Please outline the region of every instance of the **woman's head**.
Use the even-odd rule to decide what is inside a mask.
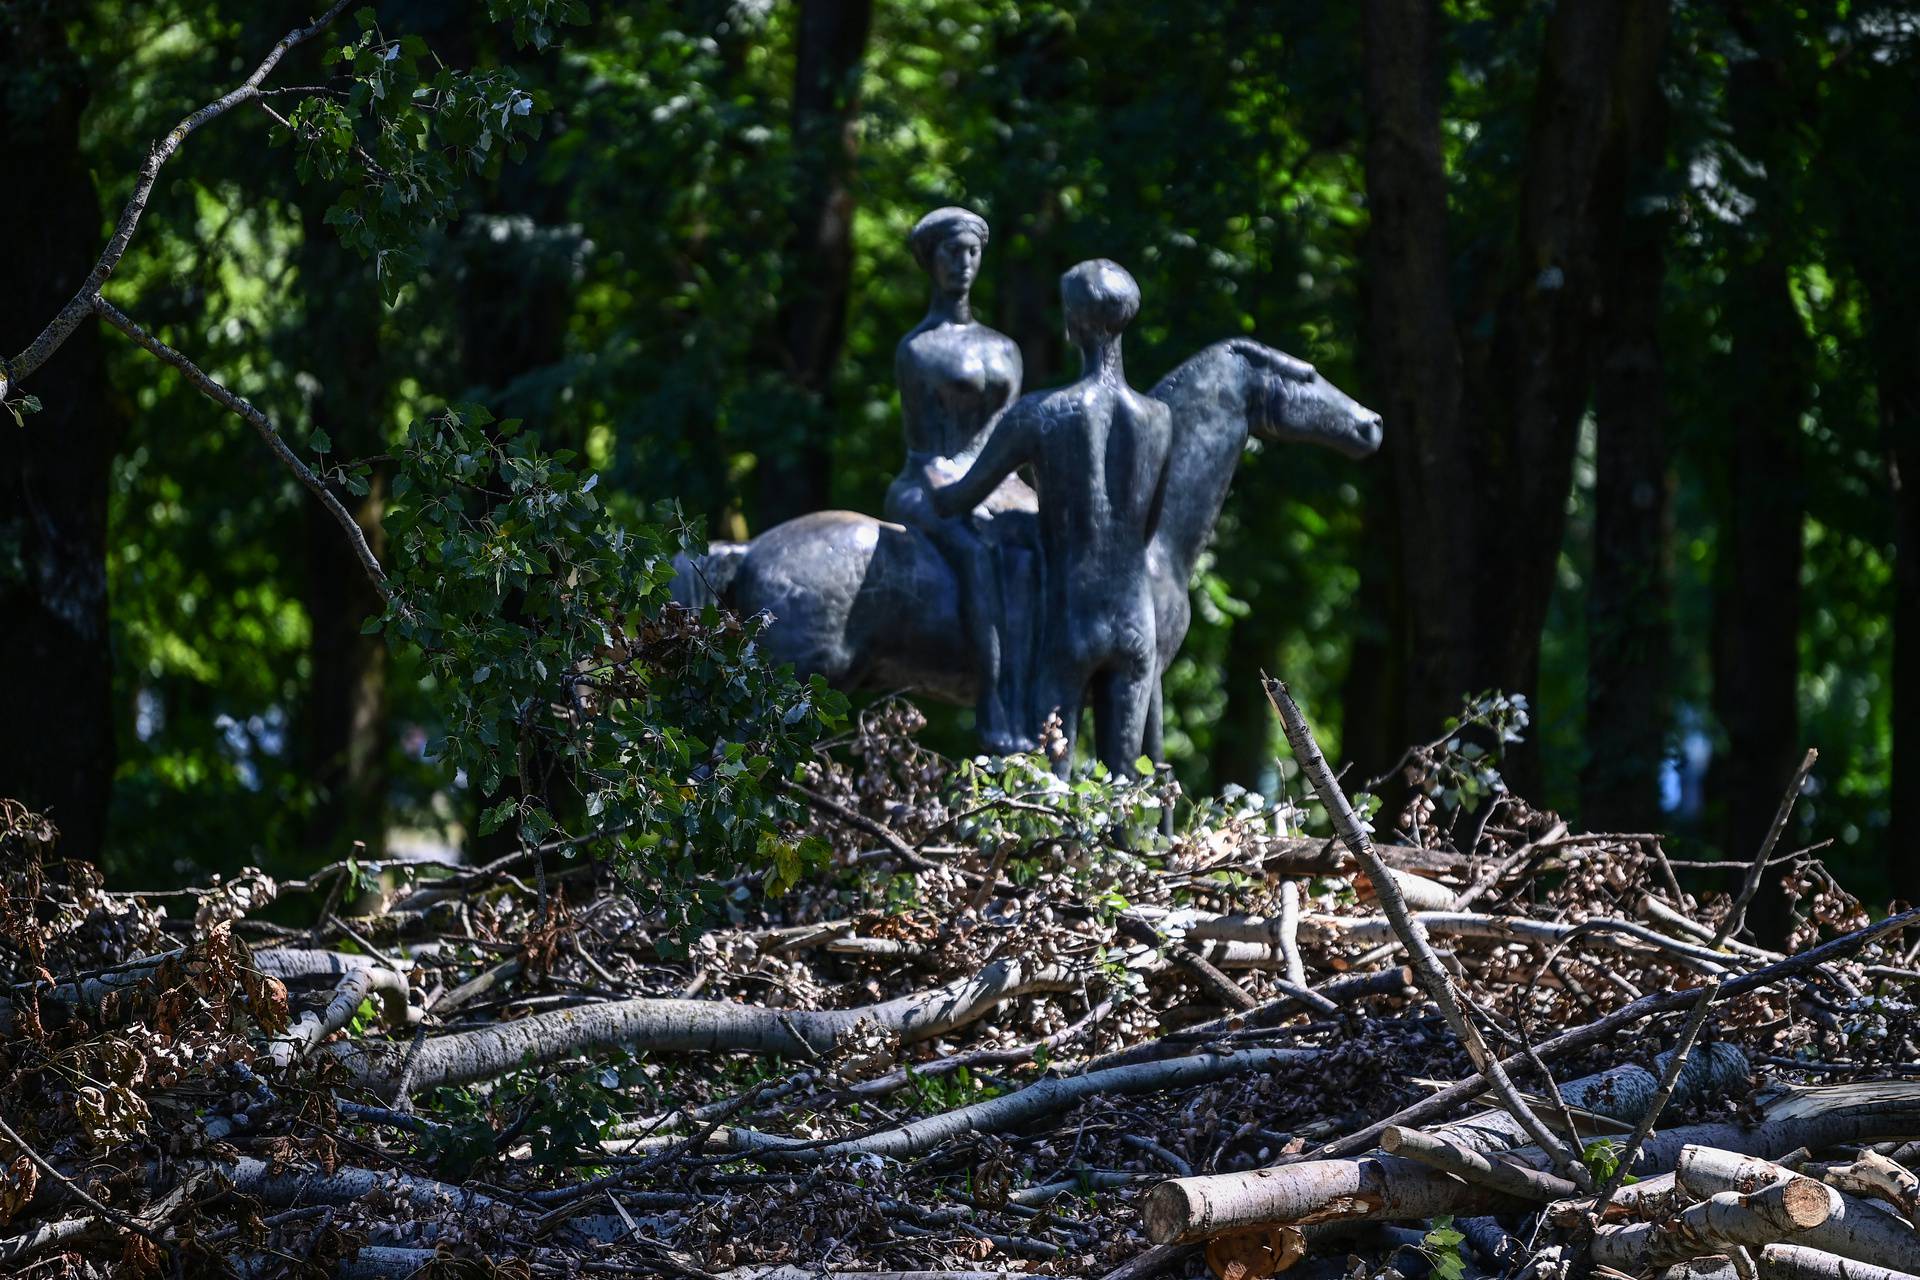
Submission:
[[[915,258],[940,289],[953,293],[965,293],[971,286],[978,273],[982,253],[989,237],[988,223],[978,215],[960,207],[944,207],[929,213],[918,221],[910,234],[909,243]]]

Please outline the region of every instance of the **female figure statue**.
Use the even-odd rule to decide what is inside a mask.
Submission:
[[[985,220],[967,210],[951,206],[928,213],[913,227],[909,243],[916,259],[932,280],[928,314],[897,344],[895,365],[907,452],[905,464],[886,492],[885,517],[925,532],[957,576],[963,620],[978,661],[977,727],[988,750],[1001,753],[1029,746],[1036,727],[1029,725],[1024,691],[1030,663],[1035,494],[1018,476],[1009,476],[979,504],[950,518],[937,513],[930,493],[965,474],[999,418],[1021,389],[1022,363],[1019,349],[1010,338],[972,319],[969,296],[989,234]]]

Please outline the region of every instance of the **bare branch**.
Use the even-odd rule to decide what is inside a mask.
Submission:
[[[350,0],[336,0],[317,20],[288,32],[240,86],[186,116],[151,149],[109,241],[89,275],[71,299],[23,352],[0,366],[0,394],[4,394],[7,378],[17,382],[38,370],[93,311],[101,290],[119,263],[129,245],[158,178],[159,171],[194,131],[238,105],[260,97],[260,86],[289,52],[332,24],[345,9]]]
[[[214,380],[184,355],[157,339],[104,298],[96,295],[92,304],[103,318],[164,362],[178,369],[194,387],[253,426],[277,457],[322,503],[344,530],[366,574],[378,592],[390,604],[398,603],[383,569],[367,542],[364,530],[321,479],[298,456],[262,411]]]

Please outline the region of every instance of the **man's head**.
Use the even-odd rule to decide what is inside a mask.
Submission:
[[[1096,259],[1077,264],[1061,277],[1062,298],[1068,339],[1076,345],[1099,345],[1116,340],[1139,311],[1140,293],[1136,282],[1126,270],[1110,260]]]

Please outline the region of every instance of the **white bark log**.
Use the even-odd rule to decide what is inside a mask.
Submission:
[[[742,1051],[806,1058],[830,1050],[839,1038],[863,1023],[897,1034],[904,1044],[927,1039],[976,1019],[1005,1000],[1027,994],[1071,990],[1081,985],[1081,976],[1061,966],[1032,966],[1011,958],[993,963],[980,973],[934,989],[867,1006],[838,1010],[794,1010],[675,998],[641,998],[557,1011],[424,1041],[415,1057],[409,1081],[410,1090],[470,1082],[531,1064],[541,1066],[582,1054],[619,1047],[665,1051]],[[389,1042],[338,1046],[335,1051],[363,1085],[391,1087],[407,1046]]]
[[[1827,1189],[1835,1199],[1835,1210],[1824,1222],[1787,1237],[1788,1241],[1875,1266],[1890,1267],[1920,1264],[1920,1232],[1891,1212],[1834,1188]],[[1801,1176],[1760,1158],[1703,1147],[1687,1147],[1682,1153],[1675,1177],[1678,1184],[1689,1196],[1704,1197],[1726,1192],[1747,1193]]]
[[[1837,1206],[1836,1192],[1810,1179],[1793,1178],[1765,1186],[1749,1196],[1734,1192],[1719,1193],[1690,1206],[1666,1221],[1602,1227],[1594,1233],[1591,1256],[1595,1263],[1636,1272],[1737,1246],[1772,1243],[1826,1222]]]
[[[1758,1260],[1762,1280],[1920,1280],[1913,1272],[1869,1265],[1801,1245],[1791,1244],[1769,1244],[1762,1249]],[[1920,1265],[1920,1258],[1908,1260],[1910,1265]]]
[[[1519,1203],[1437,1173],[1411,1160],[1381,1154],[1298,1163],[1244,1173],[1201,1176],[1164,1182],[1146,1197],[1143,1212],[1151,1237],[1158,1242],[1199,1239],[1223,1231],[1272,1224],[1293,1225],[1347,1219],[1387,1220],[1501,1211]],[[1641,1066],[1626,1066],[1564,1084],[1560,1094],[1571,1106],[1630,1123],[1651,1101],[1659,1081]],[[1711,1096],[1746,1078],[1748,1062],[1736,1047],[1716,1043],[1693,1055],[1680,1079],[1675,1097]],[[1519,1124],[1503,1111],[1485,1111],[1431,1131],[1435,1135],[1466,1149],[1484,1154],[1511,1149],[1526,1138]]]
[[[370,966],[350,970],[340,978],[328,1003],[321,1009],[304,1011],[269,1047],[269,1054],[275,1069],[283,1070],[304,1057],[326,1037],[343,1028],[353,1019],[362,1002],[377,995],[381,998],[387,1019],[391,1025],[405,1026],[418,1021],[421,1012],[409,1003],[409,986],[405,977],[390,968]]]

